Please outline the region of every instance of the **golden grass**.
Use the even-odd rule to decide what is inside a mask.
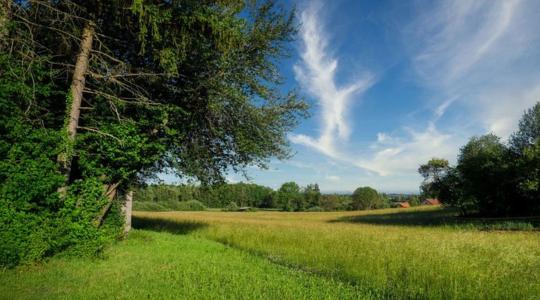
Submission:
[[[374,297],[393,298],[468,298],[501,299],[540,298],[540,233],[533,231],[483,231],[467,224],[444,225],[440,220],[452,220],[445,209],[429,207],[405,210],[394,209],[358,212],[295,213],[277,212],[226,213],[222,212],[135,212],[136,224],[145,228],[184,229],[179,231],[213,240],[269,258],[276,262],[319,273],[351,282]]]

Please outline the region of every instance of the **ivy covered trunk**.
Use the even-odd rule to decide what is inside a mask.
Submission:
[[[84,26],[80,47],[80,51],[77,57],[75,68],[67,99],[66,111],[67,117],[65,124],[64,141],[63,150],[58,157],[58,161],[67,183],[71,170],[71,164],[73,155],[75,138],[79,121],[83,92],[85,85],[85,78],[88,67],[90,52],[92,48],[93,38],[95,31],[94,24],[89,22]]]
[[[118,189],[119,184],[120,186],[120,182],[116,182],[118,183],[107,185],[107,184],[103,186],[104,191],[104,195],[105,195],[108,201],[107,202],[102,208],[99,214],[94,221],[94,223],[96,227],[100,227],[103,223],[105,217],[109,211],[117,195]]]
[[[0,0],[0,50],[1,50],[5,49],[8,45],[7,40],[8,42],[7,37],[9,33],[8,26],[8,24],[10,20],[10,13],[12,5],[12,0]]]

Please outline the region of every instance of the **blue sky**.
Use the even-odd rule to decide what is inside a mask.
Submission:
[[[378,1],[341,0],[337,1],[286,1],[285,6],[297,5],[300,28],[298,39],[293,45],[294,55],[280,64],[281,73],[287,78],[286,87],[297,87],[311,105],[312,117],[304,121],[288,137],[295,155],[288,161],[272,161],[269,170],[248,169],[250,181],[276,188],[286,181],[295,181],[302,185],[317,182],[324,192],[349,192],[360,186],[371,186],[383,192],[417,192],[422,178],[416,172],[419,165],[433,157],[442,157],[454,162],[460,147],[472,136],[492,132],[506,139],[514,129],[523,111],[540,99],[540,1],[532,0]],[[238,174],[228,174],[229,182],[247,181]]]

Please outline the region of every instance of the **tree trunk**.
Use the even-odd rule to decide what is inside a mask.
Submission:
[[[104,192],[108,200],[107,204],[101,209],[100,213],[96,218],[94,221],[94,225],[97,227],[101,226],[106,215],[110,209],[115,198],[117,193],[117,189],[120,183],[120,182],[117,183],[109,185],[104,185]]]
[[[93,23],[87,23],[84,28],[81,41],[80,50],[76,61],[75,68],[68,96],[69,100],[66,109],[66,115],[69,110],[69,116],[66,121],[65,128],[66,139],[63,152],[58,157],[58,161],[61,167],[67,183],[71,170],[71,165],[73,154],[75,138],[79,121],[80,111],[82,100],[83,92],[85,85],[85,76],[88,68],[90,52],[92,48],[93,38],[95,30]]]
[[[0,0],[0,51],[2,51],[8,47],[8,34],[9,36],[8,24],[10,20],[11,12],[12,0]]]
[[[126,195],[126,198],[123,206],[122,207],[122,211],[125,218],[124,229],[124,235],[127,235],[131,228],[132,207],[133,199],[133,191],[129,191]]]

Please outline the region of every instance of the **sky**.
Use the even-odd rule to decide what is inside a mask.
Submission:
[[[268,170],[248,168],[249,181],[238,174],[228,174],[228,182],[248,181],[276,188],[286,181],[294,181],[301,185],[317,182],[323,192],[351,192],[359,186],[371,186],[382,192],[417,193],[422,179],[417,172],[418,166],[433,157],[445,158],[454,164],[459,150],[472,136],[493,132],[505,140],[514,131],[523,112],[540,99],[540,0],[512,0],[376,1],[358,0],[306,1],[282,2],[285,7],[296,6],[299,26],[297,40],[291,45],[294,55],[280,63],[280,71],[286,79],[285,88],[296,88],[311,106],[311,117],[302,121],[288,137],[294,156],[286,161],[272,160]]]

